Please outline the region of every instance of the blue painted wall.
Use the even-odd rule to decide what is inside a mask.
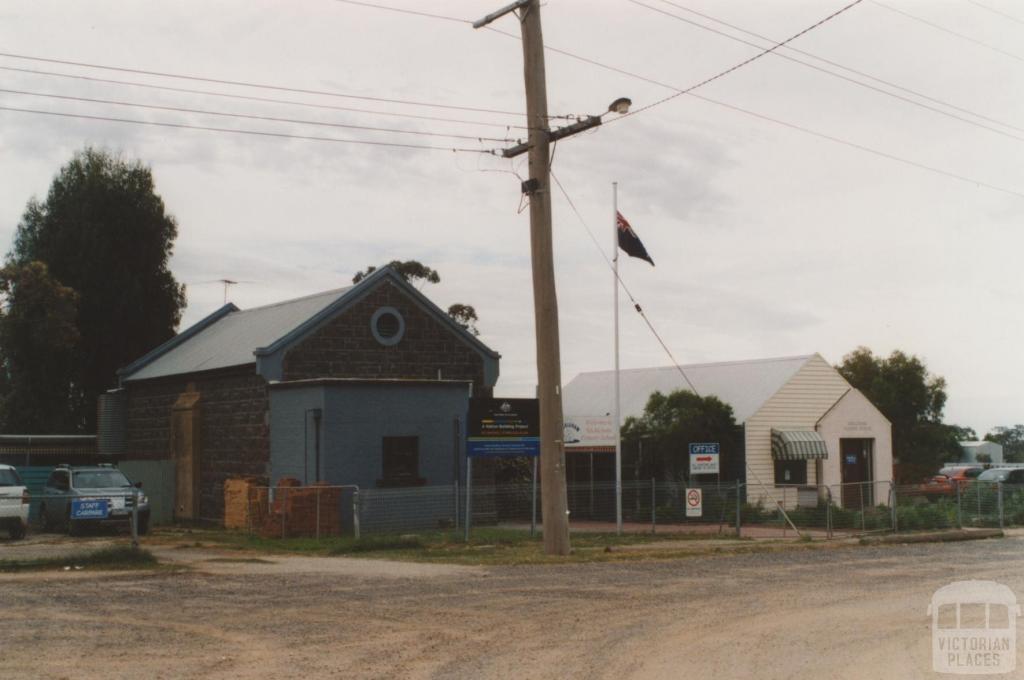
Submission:
[[[415,436],[419,438],[419,476],[426,480],[426,486],[451,485],[457,477],[461,487],[465,478],[464,436],[469,394],[468,384],[435,382],[417,383],[338,383],[271,387],[270,396],[271,477],[273,484],[282,477],[294,477],[307,483],[316,481],[315,423],[311,410],[321,408],[320,435],[320,479],[334,485],[354,484],[371,493],[363,495],[368,501],[372,495],[375,501],[364,506],[361,522],[369,531],[382,522],[395,529],[432,528],[451,518],[455,503],[417,503],[416,487],[376,490],[383,473],[383,438],[390,436]],[[394,503],[387,502],[386,496],[394,496]]]

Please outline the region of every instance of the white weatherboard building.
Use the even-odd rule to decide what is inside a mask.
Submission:
[[[988,457],[988,460],[983,462],[998,463],[1004,463],[1003,446],[995,442],[983,441],[960,441],[959,444],[962,451],[961,461],[974,463],[978,462],[978,455],[981,454]]]
[[[829,486],[835,502],[850,506],[884,502],[893,474],[891,424],[861,392],[855,389],[819,354],[804,356],[690,365],[681,367],[701,396],[714,395],[732,407],[737,424],[742,425],[748,500],[784,500],[788,506],[817,500],[819,491],[810,488],[800,494],[793,486]],[[649,396],[656,391],[666,393],[689,388],[678,368],[668,367],[620,370],[621,417],[641,416]],[[563,405],[566,413],[600,416],[614,412],[614,371],[580,373],[563,388]]]

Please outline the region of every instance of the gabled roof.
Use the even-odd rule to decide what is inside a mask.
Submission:
[[[382,267],[355,285],[242,311],[230,303],[226,305],[118,372],[123,381],[145,380],[263,362],[268,368],[259,372],[269,379],[280,379],[280,359],[288,348],[317,329],[351,304],[360,299],[381,281],[388,280],[402,289],[424,310],[448,326],[494,365],[487,368],[496,381],[498,355],[459,325],[389,267]]]
[[[686,365],[681,367],[701,396],[714,395],[732,407],[736,421],[741,424],[748,419],[802,368],[814,355],[740,361]],[[650,395],[657,390],[665,394],[676,390],[689,388],[683,376],[675,366],[620,370],[621,417],[641,416]],[[563,388],[563,410],[567,415],[605,415],[614,411],[614,371],[580,373]]]

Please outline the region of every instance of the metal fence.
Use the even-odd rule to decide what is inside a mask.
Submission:
[[[898,486],[890,482],[866,482],[854,484],[765,486],[732,482],[694,486],[663,480],[632,480],[622,482],[622,528],[624,532],[697,533],[766,538],[808,535],[813,538],[847,537],[876,532],[915,531],[955,528],[1024,526],[1024,486],[972,480],[941,487],[926,484]],[[541,489],[530,484],[475,485],[470,499],[458,484],[397,488],[360,489],[354,486],[248,487],[241,498],[226,502],[223,525],[269,538],[349,536],[440,531],[466,536],[475,527],[501,527],[539,531],[542,518]],[[616,532],[616,496],[614,482],[568,484],[567,497],[572,532]],[[34,494],[30,501],[31,531],[62,531],[100,524],[128,526],[126,508],[133,502],[131,493],[120,499],[109,499],[110,516],[101,522],[66,522],[67,499]],[[699,513],[686,502],[689,490],[700,490],[701,502]],[[61,502],[63,511],[42,513],[42,506]],[[143,532],[147,523],[140,518]]]
[[[805,536],[819,539],[898,531],[1024,525],[1024,486],[971,481],[939,493],[926,485],[896,485],[888,481],[830,485],[783,485],[768,488],[734,482],[692,486],[670,481],[651,480],[622,482],[622,527],[625,532],[701,533],[762,538]],[[536,531],[543,519],[540,488],[527,484],[476,485],[470,499],[458,484],[387,489],[360,489],[352,486],[250,487],[241,518],[228,506],[224,524],[266,537],[307,537],[449,531],[466,535],[475,527],[496,526]],[[615,483],[568,484],[567,493],[571,531],[617,531]],[[701,499],[699,512],[688,508],[687,493],[699,488]]]

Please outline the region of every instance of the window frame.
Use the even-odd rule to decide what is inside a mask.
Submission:
[[[426,484],[426,480],[420,476],[420,437],[416,435],[390,435],[381,437],[381,478],[377,480],[377,487],[397,487],[422,486]],[[397,457],[410,457],[411,461],[393,460]]]
[[[808,460],[773,460],[773,476],[775,486],[783,486],[804,485],[808,484]],[[799,474],[796,479],[791,481],[784,480],[784,473],[787,468],[795,469],[802,464],[802,481]]]

